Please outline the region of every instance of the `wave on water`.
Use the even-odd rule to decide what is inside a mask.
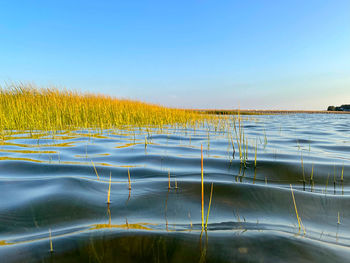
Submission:
[[[171,127],[160,130],[155,128],[94,131],[65,131],[57,134],[14,132],[1,140],[0,149],[0,262],[144,262],[345,262],[350,255],[350,182],[349,178],[350,164],[350,123],[348,115],[313,115],[295,114],[289,115],[264,115],[244,117],[242,129],[244,133],[241,138],[231,122],[225,129],[209,126],[187,129]],[[208,209],[211,186],[213,182],[213,194],[207,229],[203,230],[201,222],[201,145],[204,158],[204,191],[205,217]],[[109,184],[111,203],[107,204]],[[128,170],[130,174],[129,190]]]

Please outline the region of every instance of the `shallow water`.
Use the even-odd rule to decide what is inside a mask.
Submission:
[[[291,115],[271,115],[244,117],[244,137],[248,144],[248,159],[245,165],[240,161],[236,135],[232,127],[221,128],[215,125],[194,128],[138,129],[62,132],[55,134],[13,132],[1,139],[0,154],[0,262],[157,262],[346,262],[350,255],[350,115],[295,114]],[[205,194],[205,218],[209,200],[211,182],[214,190],[207,231],[201,231],[201,145],[203,145]],[[290,184],[292,185],[298,213],[303,222],[299,230]],[[107,206],[107,195],[111,173],[111,204]],[[235,147],[234,155],[228,131],[232,135]],[[131,191],[128,186],[128,168],[131,176]],[[254,164],[255,148],[257,153],[256,169]],[[171,188],[167,189],[169,172]],[[313,168],[313,180],[309,179]],[[99,179],[94,171],[94,163]]]

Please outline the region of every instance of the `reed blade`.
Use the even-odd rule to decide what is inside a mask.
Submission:
[[[51,227],[49,230],[49,236],[50,248],[50,252],[53,252],[52,235],[51,234]]]
[[[292,186],[290,183],[291,192],[294,205],[296,215],[298,222],[299,230],[299,232],[302,228],[305,235],[306,232],[305,229],[303,225],[300,217],[299,216],[297,208],[295,199]]]
[[[204,173],[203,170],[203,146],[201,143],[201,220],[202,230],[204,227],[204,190],[203,173]]]
[[[107,200],[107,204],[110,204],[110,200],[111,186],[111,172],[110,175],[109,186]]]
[[[92,160],[91,161],[91,162],[93,166],[95,172],[98,180],[99,180],[99,176],[96,168]]]
[[[205,226],[205,230],[207,230],[208,219],[209,217],[211,205],[212,200],[213,188],[213,183],[212,181],[211,187],[211,191],[209,203],[208,208],[206,220]]]
[[[129,192],[131,189],[131,181],[129,167],[128,170],[128,180],[129,188]]]

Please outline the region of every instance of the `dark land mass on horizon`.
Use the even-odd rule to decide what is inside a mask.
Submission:
[[[350,112],[350,104],[344,104],[340,106],[329,106],[327,109],[327,111],[339,111]]]

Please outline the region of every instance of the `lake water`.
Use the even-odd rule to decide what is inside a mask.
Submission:
[[[350,255],[350,115],[293,114],[289,115],[267,115],[243,117],[244,136],[248,154],[245,165],[240,161],[236,135],[232,126],[221,129],[215,125],[193,128],[169,127],[165,129],[141,129],[109,130],[98,132],[84,130],[58,133],[53,136],[48,134],[15,132],[2,138],[0,146],[0,262],[224,262],[346,262]],[[201,231],[201,145],[203,145],[204,166],[205,218],[209,201],[211,183],[213,183],[213,195],[207,231]],[[111,204],[107,205],[107,196],[111,174]],[[131,191],[128,184],[128,168],[131,176]],[[302,223],[299,229],[295,206]],[[229,132],[233,138],[235,149],[234,155]],[[254,162],[256,149],[257,156],[256,168]],[[169,173],[171,188],[168,181]]]

